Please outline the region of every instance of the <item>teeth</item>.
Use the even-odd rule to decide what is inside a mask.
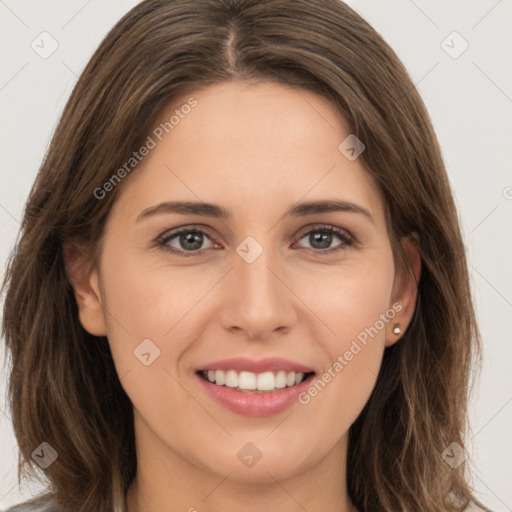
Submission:
[[[254,373],[246,371],[242,371],[238,376],[237,382],[237,386],[241,389],[251,390],[255,390],[257,387],[257,377]]]
[[[271,390],[276,388],[275,383],[275,375],[271,372],[265,372],[257,375],[257,389],[265,391],[267,390]]]
[[[225,376],[224,372],[220,370],[216,370],[215,373],[215,382],[219,385],[224,385],[225,383]]]
[[[275,387],[278,389],[286,387],[287,379],[286,372],[282,371],[279,371],[275,376]]]
[[[270,371],[257,374],[247,371],[238,372],[234,370],[222,371],[224,370],[209,370],[202,372],[203,376],[209,381],[218,385],[224,385],[231,388],[237,388],[240,390],[248,390],[269,391],[286,387],[290,387],[299,384],[304,378],[305,374],[292,372],[279,371],[275,374]]]

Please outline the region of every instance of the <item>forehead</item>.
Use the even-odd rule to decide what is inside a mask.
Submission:
[[[339,149],[339,145],[350,133],[349,126],[327,99],[312,92],[274,83],[229,82],[215,85],[177,97],[159,115],[150,134],[155,145],[133,173],[122,194],[131,205],[178,199],[220,203],[231,209],[253,215],[265,209],[276,212],[302,199],[313,200],[327,198],[349,200],[366,206],[375,216],[379,216],[381,205],[376,186],[360,160],[349,161]]]

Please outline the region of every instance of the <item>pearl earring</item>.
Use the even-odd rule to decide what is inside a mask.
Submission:
[[[401,334],[402,331],[400,327],[400,325],[398,322],[394,324],[393,334],[397,335]]]

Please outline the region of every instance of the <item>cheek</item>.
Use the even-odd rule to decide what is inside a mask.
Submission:
[[[151,368],[161,367],[174,374],[180,358],[196,337],[195,330],[199,329],[205,319],[205,307],[209,307],[207,292],[214,288],[219,279],[215,272],[202,272],[191,267],[173,268],[164,265],[157,267],[135,257],[117,258],[112,252],[110,257],[105,257],[102,269],[102,275],[109,341],[119,375],[123,375],[134,369],[139,369],[141,361],[136,356],[146,346],[158,356]]]
[[[324,320],[329,329],[323,329],[323,339],[329,355],[333,358],[339,354],[340,350],[347,348],[347,343],[375,324],[380,318],[391,306],[390,301],[392,296],[394,275],[394,267],[392,254],[390,249],[374,251],[363,258],[355,259],[347,264],[328,268],[323,275],[311,273],[301,293],[319,318]],[[382,341],[386,333],[384,327],[380,321],[377,325],[379,332],[375,337]]]
[[[320,414],[325,422],[332,422],[336,427],[332,432],[345,432],[358,416],[368,399],[374,387],[381,363],[385,344],[386,331],[395,314],[390,302],[393,287],[394,267],[391,252],[387,253],[380,251],[380,257],[366,260],[364,265],[341,269],[313,296],[309,296],[310,300],[332,332],[325,330],[326,334],[321,339],[322,349],[329,358],[321,374],[317,376],[314,381],[300,401],[304,405],[315,409],[315,414]]]
[[[196,273],[165,265],[165,258],[155,260],[153,253],[148,250],[139,254],[133,254],[133,247],[128,247],[125,254],[119,257],[111,248],[105,252],[102,269],[106,307],[125,329],[135,339],[150,337],[162,338],[198,299],[201,289],[196,278]],[[112,329],[116,331],[119,326],[111,322]]]
[[[108,337],[118,375],[122,385],[137,411],[151,425],[163,425],[170,431],[185,430],[187,411],[192,410],[196,417],[199,413],[196,404],[189,394],[184,393],[177,370],[180,359],[196,336],[193,330],[198,328],[197,318],[200,313],[201,298],[215,282],[200,285],[198,273],[149,268],[145,267],[134,259],[106,259],[102,271],[105,294],[105,308],[108,312]],[[176,415],[176,410],[180,411],[181,415]]]

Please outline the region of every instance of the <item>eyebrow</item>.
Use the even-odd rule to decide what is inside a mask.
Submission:
[[[231,219],[233,216],[231,212],[220,205],[202,202],[176,201],[166,201],[145,209],[137,217],[136,222],[155,215],[172,213],[186,215],[195,215],[220,219]],[[282,218],[288,215],[295,217],[300,217],[317,214],[335,212],[347,212],[365,215],[373,224],[374,220],[372,214],[365,208],[354,203],[340,200],[320,200],[316,201],[306,202],[294,205],[284,214]]]

